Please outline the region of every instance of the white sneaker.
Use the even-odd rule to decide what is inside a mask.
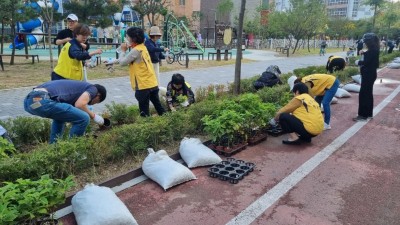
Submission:
[[[332,127],[328,124],[324,123],[324,130],[330,130],[331,128]]]

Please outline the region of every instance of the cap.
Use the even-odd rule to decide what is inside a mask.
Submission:
[[[150,29],[149,35],[155,35],[162,36],[162,35],[160,31],[159,27],[155,26],[152,26]]]
[[[69,14],[67,17],[67,19],[69,19],[74,21],[78,21],[78,17],[74,14]]]
[[[297,77],[293,75],[294,76],[289,77],[287,83],[288,81],[288,83],[290,87],[290,90],[291,92],[294,86],[294,83],[297,78]]]

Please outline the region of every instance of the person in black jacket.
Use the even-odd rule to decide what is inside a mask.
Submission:
[[[358,56],[360,52],[363,48],[364,44],[362,39],[361,39],[356,42],[357,46],[357,56]]]
[[[361,60],[356,60],[355,64],[360,66],[360,71],[362,80],[359,95],[359,99],[358,116],[352,119],[355,121],[367,121],[368,119],[373,117],[373,86],[375,81],[377,77],[377,69],[379,66],[379,57],[380,45],[379,38],[373,33],[366,33],[363,37],[363,41],[367,47],[367,51],[360,50]]]
[[[64,45],[68,42],[72,40],[74,37],[73,31],[76,27],[78,24],[78,17],[74,14],[69,14],[67,17],[67,26],[69,26],[65,29],[60,31],[57,35],[54,41],[54,44],[59,45]],[[85,43],[81,43],[82,48],[87,51],[89,50],[90,46],[87,40],[86,41]]]
[[[277,65],[272,65],[268,67],[265,72],[263,72],[260,78],[253,83],[254,88],[257,90],[261,89],[264,87],[271,87],[277,84],[282,84],[281,79],[280,81],[279,75],[282,73]]]
[[[326,67],[326,70],[332,73],[335,71],[340,71],[344,69],[346,64],[346,60],[343,58],[339,56],[336,56],[332,55],[330,56],[329,56]]]
[[[185,78],[181,74],[177,73],[172,75],[172,77],[170,82],[168,83],[167,88],[166,96],[167,102],[168,107],[170,111],[176,111],[176,107],[186,107],[194,103],[195,99],[194,94],[189,83],[185,82]],[[178,96],[183,96],[187,99],[186,100],[185,102],[179,102]]]
[[[145,45],[149,53],[158,82],[160,85],[159,70],[159,64],[161,60],[161,59],[165,59],[165,56],[161,53],[170,50],[167,48],[162,48],[158,46],[157,41],[161,38],[162,34],[157,26],[152,26],[149,33],[150,38],[145,41]]]

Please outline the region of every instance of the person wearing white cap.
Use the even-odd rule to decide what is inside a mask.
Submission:
[[[65,29],[60,31],[57,35],[54,41],[54,44],[59,45],[64,45],[68,42],[72,40],[74,38],[73,31],[78,24],[78,17],[74,14],[69,14],[67,17],[67,26],[69,26]],[[89,51],[90,46],[88,43],[88,41],[84,42],[86,43],[81,43],[82,48],[87,51],[88,49]]]
[[[150,55],[154,70],[156,74],[158,81],[158,83],[160,83],[159,70],[159,64],[161,60],[161,59],[165,59],[165,56],[161,53],[170,50],[167,48],[161,48],[157,43],[157,42],[161,37],[162,35],[159,28],[156,26],[152,26],[149,33],[150,39],[145,40],[145,45]]]

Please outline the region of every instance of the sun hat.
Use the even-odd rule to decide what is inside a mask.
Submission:
[[[74,21],[78,21],[78,17],[74,14],[69,14],[67,17],[67,19],[69,19]]]
[[[162,36],[161,32],[160,31],[159,27],[155,26],[153,26],[150,28],[150,32],[149,35],[155,35]]]

